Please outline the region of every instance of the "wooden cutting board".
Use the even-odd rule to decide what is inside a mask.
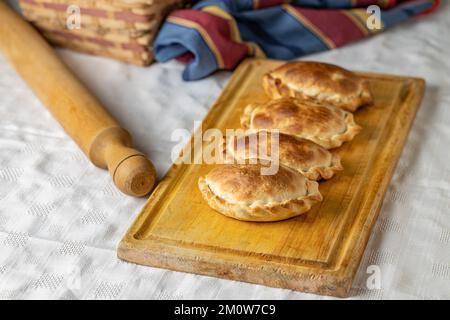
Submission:
[[[329,181],[320,183],[320,190],[324,197],[323,203],[314,207],[308,214],[282,222],[268,223],[241,222],[224,216],[210,209],[203,200],[197,186],[198,178],[213,169],[214,165],[174,165],[153,193],[144,208],[119,245],[118,255],[122,259],[140,264],[302,291],[343,297],[347,296],[371,232],[381,207],[384,196],[424,93],[425,81],[421,79],[366,73],[360,74],[370,80],[376,103],[355,113],[356,122],[365,128],[359,136],[336,151],[341,157],[345,170]],[[263,74],[280,65],[280,61],[249,59],[241,64],[224,91],[203,122],[203,130],[210,128],[240,128],[239,119],[247,103],[262,102],[268,100],[262,89],[261,81]]]

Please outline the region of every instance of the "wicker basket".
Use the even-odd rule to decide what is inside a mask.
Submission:
[[[24,16],[30,21],[54,44],[91,54],[105,56],[140,65],[149,65],[153,59],[151,45],[162,21],[169,11],[191,2],[184,0],[19,0]],[[71,4],[80,8],[81,28],[72,30],[67,27],[68,9]]]

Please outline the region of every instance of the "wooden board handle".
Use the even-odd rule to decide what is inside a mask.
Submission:
[[[151,162],[140,152],[132,148],[132,138],[126,130],[122,129],[115,119],[105,110],[101,104],[73,74],[59,58],[51,47],[40,35],[37,31],[4,3],[0,0],[0,50],[12,64],[18,72],[66,131],[95,165],[109,170],[117,187],[124,193],[134,196],[143,196],[150,192],[156,180],[155,170]]]

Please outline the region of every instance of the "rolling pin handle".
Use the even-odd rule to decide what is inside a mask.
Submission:
[[[156,172],[154,167],[150,161],[141,153],[133,148],[131,135],[124,129],[119,127],[113,127],[102,130],[93,140],[88,151],[89,157],[94,164],[101,168],[108,169],[115,185],[124,193],[132,196],[139,197],[147,195],[152,189],[156,181]]]
[[[156,180],[155,170],[151,162],[139,152],[132,148],[132,139],[130,134],[119,126],[117,122],[105,109],[101,104],[72,73],[35,29],[28,24],[16,13],[0,0],[0,52],[5,55],[37,96],[84,152],[96,166],[109,170],[117,187],[126,194],[133,196],[143,196],[150,192]]]

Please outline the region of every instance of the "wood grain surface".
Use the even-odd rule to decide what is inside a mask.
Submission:
[[[224,216],[212,210],[202,198],[197,186],[197,179],[213,169],[214,165],[198,164],[174,165],[153,193],[144,208],[119,245],[118,255],[122,259],[140,264],[302,291],[342,297],[347,296],[387,189],[424,92],[425,80],[404,77],[365,73],[360,74],[369,79],[376,103],[355,113],[356,122],[364,127],[363,132],[350,142],[335,151],[341,156],[345,170],[330,180],[320,183],[320,190],[324,197],[324,202],[316,206],[306,215],[280,222],[270,223],[241,222]],[[203,122],[203,130],[210,128],[239,128],[239,118],[248,103],[268,101],[260,82],[264,73],[280,65],[281,61],[249,59],[238,68],[227,87]]]

